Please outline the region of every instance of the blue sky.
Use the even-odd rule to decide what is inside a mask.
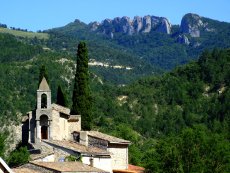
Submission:
[[[133,17],[137,15],[141,16],[148,15],[154,15],[168,18],[172,24],[179,24],[183,15],[190,12],[198,14],[202,16],[222,21],[230,22],[230,0],[36,0],[0,0],[0,23],[6,24],[9,26],[19,27],[24,29],[28,29],[34,31],[48,29],[63,26],[77,19],[87,23],[94,21],[101,21],[106,18],[110,18],[126,16]]]

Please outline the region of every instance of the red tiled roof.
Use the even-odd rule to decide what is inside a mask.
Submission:
[[[145,168],[142,167],[129,164],[128,167],[128,169],[126,170],[113,170],[113,173],[144,173]]]
[[[128,170],[134,171],[138,173],[143,173],[145,169],[145,168],[142,167],[129,164],[128,166]]]

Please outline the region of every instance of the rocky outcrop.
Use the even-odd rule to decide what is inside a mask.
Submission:
[[[186,33],[190,35],[192,37],[200,37],[201,30],[202,31],[212,32],[215,30],[213,29],[208,27],[208,23],[202,21],[203,18],[196,14],[188,13],[190,14],[186,14],[182,19],[180,29],[182,33]]]
[[[89,24],[91,31],[96,31],[100,25],[100,23],[98,22],[93,22]]]
[[[95,22],[90,24],[91,31],[100,32],[106,34],[112,37],[114,33],[121,33],[125,34],[130,35],[141,33],[148,33],[152,31],[156,31],[168,34],[172,33],[171,32],[171,25],[169,21],[166,18],[153,16],[148,15],[143,17],[135,16],[134,19],[130,19],[130,18],[125,16],[121,18],[117,17],[112,20],[110,19],[106,19],[104,20],[100,23]]]
[[[164,33],[170,34],[171,32],[171,25],[167,19],[166,18],[162,18],[162,19],[158,28],[157,27],[157,31]]]
[[[179,35],[177,39],[177,42],[183,44],[189,45],[190,43],[189,39],[184,35]]]

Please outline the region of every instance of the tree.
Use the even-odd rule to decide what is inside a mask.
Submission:
[[[26,147],[19,147],[21,148],[16,148],[15,150],[11,152],[7,160],[8,163],[10,167],[13,167],[21,165],[27,163],[29,160],[30,155],[29,152]]]
[[[0,134],[0,157],[3,157],[5,152],[6,147],[5,144],[6,138],[5,134]]]
[[[87,47],[85,42],[80,42],[78,46],[77,55],[77,64],[75,78],[73,93],[72,99],[73,105],[72,103],[71,114],[74,115],[82,115],[81,119],[82,129],[85,130],[90,130],[92,126],[92,122],[91,105],[92,107],[89,85],[89,81],[88,62],[88,52]]]
[[[68,105],[66,94],[64,93],[61,86],[59,84],[57,94],[57,99],[56,103],[62,106],[63,106],[67,107]]]
[[[47,70],[45,66],[46,65],[42,65],[40,68],[39,79],[39,84],[40,84],[44,76],[46,79],[47,83],[49,83],[48,75]]]
[[[220,134],[214,134],[207,130],[205,126],[199,125],[192,128],[187,128],[183,129],[180,135],[176,136],[170,136],[160,139],[156,145],[154,150],[147,151],[145,154],[144,160],[146,164],[145,166],[148,170],[156,172],[176,172],[174,173],[183,172],[220,172],[229,172],[229,166],[230,158],[229,160],[230,149],[228,141]]]

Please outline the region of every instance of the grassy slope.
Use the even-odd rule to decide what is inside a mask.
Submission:
[[[45,33],[38,33],[32,32],[28,32],[13,30],[6,28],[0,28],[0,33],[6,33],[11,34],[17,37],[23,37],[32,38],[37,37],[39,39],[47,39],[49,38],[49,34]]]

